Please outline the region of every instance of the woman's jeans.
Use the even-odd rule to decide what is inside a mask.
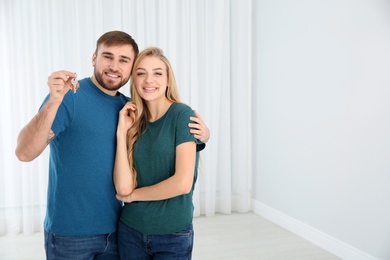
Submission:
[[[107,234],[83,236],[64,236],[58,235],[45,231],[44,235],[45,237],[45,243],[46,257],[48,260],[55,259],[70,259],[74,260],[78,259],[87,260],[119,260],[119,256],[117,240],[117,232]]]
[[[194,233],[192,224],[186,229],[176,233],[164,235],[150,235],[144,234],[128,226],[121,221],[120,220],[118,230],[118,239],[119,251],[121,259],[153,259],[157,260],[172,259],[191,259],[192,254]]]

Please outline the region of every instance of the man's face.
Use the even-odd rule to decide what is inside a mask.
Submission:
[[[94,69],[94,75],[96,80],[100,85],[104,89],[110,91],[115,91],[115,92],[128,82],[131,74],[131,70],[134,62],[135,54],[132,45],[124,45],[112,46],[108,47],[104,45],[99,45],[97,53],[93,53],[92,62]]]

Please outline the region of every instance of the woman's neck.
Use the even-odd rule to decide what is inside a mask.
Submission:
[[[164,99],[157,101],[146,102],[150,115],[148,119],[149,122],[153,122],[157,120],[163,116],[167,111],[173,102],[172,102],[165,98],[166,99]]]

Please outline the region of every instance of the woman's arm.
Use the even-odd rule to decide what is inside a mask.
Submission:
[[[129,128],[133,125],[134,119],[134,115],[135,105],[129,102],[128,102],[119,113],[119,117],[117,131],[117,141],[115,161],[114,166],[113,179],[116,191],[118,195],[123,196],[129,195],[133,191],[135,184],[134,185],[133,174],[132,169],[129,164],[127,148],[127,133]]]
[[[116,196],[120,200],[129,203],[135,201],[151,201],[162,200],[172,198],[180,195],[187,194],[191,191],[194,177],[194,171],[196,163],[196,142],[186,142],[176,146],[176,162],[174,175],[165,180],[154,185],[135,189],[132,193],[126,196]]]

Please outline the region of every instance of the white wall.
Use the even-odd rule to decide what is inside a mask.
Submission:
[[[254,201],[323,234],[365,257],[390,260],[390,79],[390,1],[373,0],[287,1],[254,0],[253,16],[254,20],[254,89],[253,102],[255,107],[254,122],[254,170],[253,197]]]

